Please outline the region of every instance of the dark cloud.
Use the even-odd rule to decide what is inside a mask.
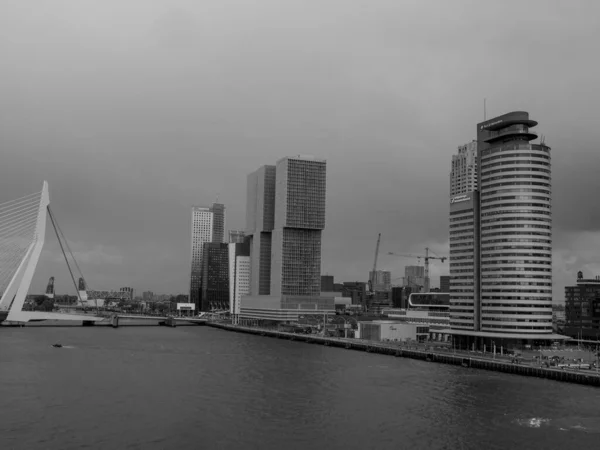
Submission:
[[[228,206],[227,227],[243,228],[246,175],[257,167],[297,153],[314,154],[328,159],[328,220],[323,242],[323,268],[340,279],[365,279],[372,262],[377,233],[382,232],[382,252],[422,253],[427,245],[439,253],[447,253],[448,163],[457,146],[475,138],[475,124],[483,118],[483,98],[488,98],[488,117],[514,110],[528,110],[553,148],[555,243],[561,261],[569,260],[569,242],[578,230],[599,230],[600,218],[593,208],[593,194],[599,190],[596,126],[599,121],[597,81],[600,67],[592,56],[597,52],[599,4],[593,1],[509,1],[495,4],[468,0],[453,2],[326,0],[317,2],[264,0],[85,2],[62,0],[38,8],[35,13],[16,2],[4,2],[0,16],[0,51],[3,55],[3,74],[0,83],[0,201],[35,191],[44,178],[50,182],[52,205],[64,231],[83,255],[82,270],[98,289],[126,285],[163,292],[186,291],[189,267],[189,206],[214,202],[217,195]],[[33,286],[42,290],[48,275],[63,271],[55,257],[58,248],[50,237]],[[415,261],[382,257],[382,264],[401,275],[402,266]],[[60,273],[61,286],[68,286],[68,274]],[[447,266],[436,264],[431,273],[447,270]],[[575,267],[560,265],[563,272]]]

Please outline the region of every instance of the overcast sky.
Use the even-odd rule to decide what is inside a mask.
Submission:
[[[126,286],[163,293],[187,293],[189,281],[190,205],[209,205],[218,197],[227,206],[227,228],[244,228],[246,174],[289,154],[311,154],[328,160],[327,224],[323,236],[322,270],[340,281],[365,280],[372,265],[377,233],[382,232],[380,268],[392,270],[393,278],[403,276],[403,267],[417,260],[388,257],[386,252],[423,253],[426,246],[441,255],[448,255],[448,193],[450,161],[458,146],[475,138],[476,123],[483,120],[483,99],[487,97],[487,118],[517,110],[528,110],[553,150],[555,300],[563,301],[564,285],[572,282],[580,268],[587,276],[600,275],[600,210],[595,202],[600,191],[599,102],[600,3],[595,0],[519,0],[496,2],[473,0],[0,0],[0,202],[38,191],[43,180],[49,181],[51,204],[91,289],[110,289]],[[57,276],[57,293],[75,293],[57,243],[50,228],[31,291],[42,292],[49,276]],[[448,272],[448,263],[432,262],[432,278]]]

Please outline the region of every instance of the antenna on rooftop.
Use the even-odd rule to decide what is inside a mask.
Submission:
[[[486,117],[487,116],[486,111],[486,98],[484,98],[484,121],[487,120]]]

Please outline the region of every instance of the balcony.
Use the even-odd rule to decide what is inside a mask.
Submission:
[[[519,135],[527,137],[528,140],[532,140],[537,138],[538,136],[537,132],[530,130],[528,126],[522,125],[515,125],[508,127],[504,128],[497,131],[490,131],[488,137],[483,141],[490,143],[512,135]]]

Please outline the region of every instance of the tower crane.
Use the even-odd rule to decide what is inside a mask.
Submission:
[[[429,259],[438,259],[444,262],[448,257],[429,256],[429,248],[425,248],[425,255],[400,254],[392,252],[388,252],[388,255],[391,255],[400,257],[419,258],[423,258],[425,263],[424,273],[425,283],[424,289],[426,293],[430,291],[429,272]]]
[[[381,233],[379,233],[378,236],[375,252],[373,267],[369,277],[369,290],[370,294],[374,294],[374,286],[376,274],[378,258],[380,242],[381,237]]]

